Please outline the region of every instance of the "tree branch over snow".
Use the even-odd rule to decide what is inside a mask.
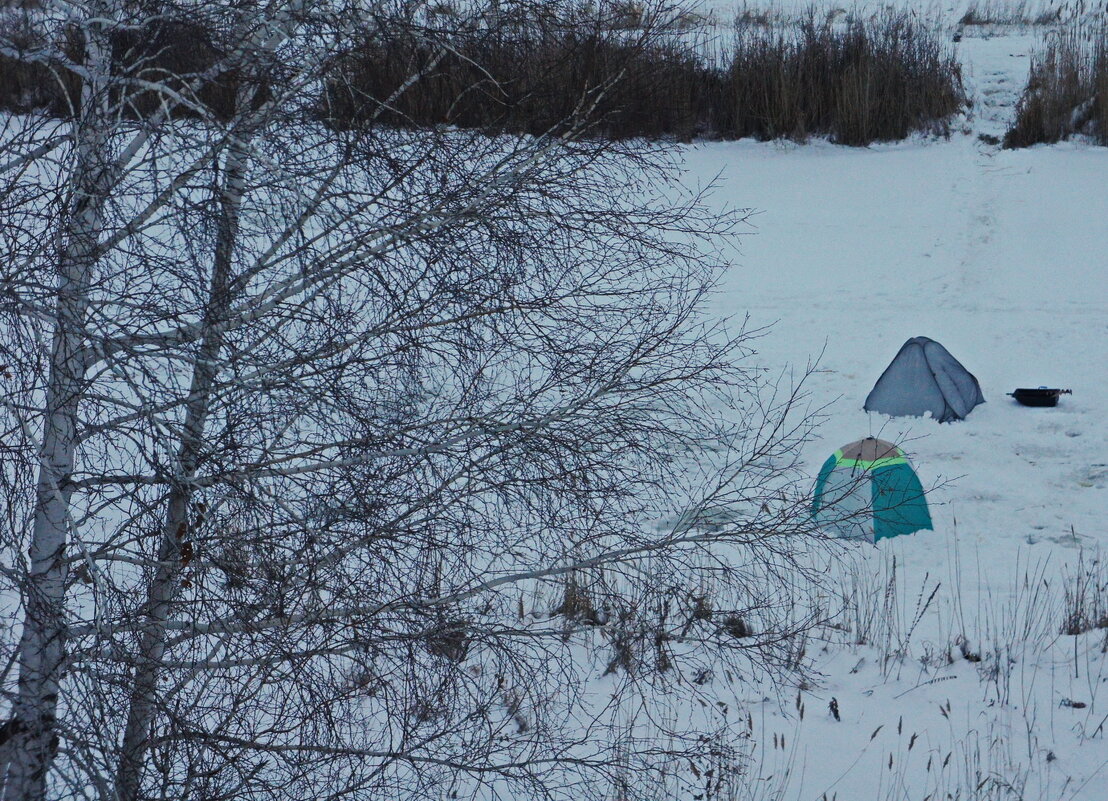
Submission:
[[[711,319],[705,309],[724,267],[717,253],[743,218],[715,212],[676,181],[680,156],[671,145],[600,137],[628,61],[666,44],[676,8],[512,0],[447,8],[418,3],[96,3],[23,12],[45,58],[72,66],[80,98],[6,115],[0,130],[0,241],[8,255],[0,304],[0,485],[9,504],[0,511],[0,592],[17,600],[5,637],[0,768],[4,799],[282,798],[605,797],[621,771],[655,777],[671,761],[709,753],[708,736],[732,736],[733,721],[697,711],[685,727],[664,724],[702,691],[679,672],[697,661],[779,675],[792,666],[782,643],[821,615],[801,556],[814,542],[796,452],[812,424],[801,381],[772,380],[749,360],[758,332]],[[503,64],[521,45],[549,47],[573,101],[529,134],[498,124],[455,124],[448,110],[477,95],[494,111],[507,95]],[[411,109],[450,93],[443,124],[415,125]],[[749,620],[756,633],[737,639],[705,609]],[[3,28],[0,53],[19,50]]]

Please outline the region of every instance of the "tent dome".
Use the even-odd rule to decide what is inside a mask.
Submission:
[[[965,418],[974,407],[985,400],[976,378],[939,343],[926,337],[920,336],[907,340],[878,380],[866,399],[863,409],[895,416],[924,416],[928,413],[941,423]]]
[[[813,515],[820,526],[837,536],[873,542],[933,527],[922,485],[903,451],[893,444],[873,437],[869,437],[843,446],[825,461],[817,478],[813,502]]]

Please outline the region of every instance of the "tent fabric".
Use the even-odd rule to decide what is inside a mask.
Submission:
[[[919,530],[933,528],[922,485],[911,466],[905,462],[894,466],[879,468],[871,472],[873,476],[872,487],[873,517],[875,522],[874,541],[912,533]]]
[[[976,405],[985,402],[977,379],[939,343],[921,335],[908,340],[882,374],[867,397],[864,406],[865,410],[879,412],[894,416],[924,416],[929,413],[940,422],[964,419]]]
[[[839,537],[867,540],[871,542],[933,528],[923,487],[902,450],[890,443],[871,437],[841,447],[825,461],[817,477],[813,502],[813,516],[819,525]]]

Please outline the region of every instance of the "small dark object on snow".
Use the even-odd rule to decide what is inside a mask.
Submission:
[[[1013,393],[1007,393],[1022,405],[1036,407],[1056,407],[1060,395],[1073,393],[1068,389],[1049,388],[1042,386],[1037,388],[1017,388]]]
[[[753,635],[753,630],[742,617],[735,615],[729,615],[723,620],[722,627],[727,633],[737,639],[742,639]]]
[[[829,708],[830,712],[836,721],[841,721],[838,702],[836,698],[833,697],[829,704]]]

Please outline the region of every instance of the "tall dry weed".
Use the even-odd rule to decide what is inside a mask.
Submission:
[[[1041,143],[1052,143],[1067,139],[1076,134],[1085,134],[1098,144],[1108,145],[1108,24],[1094,28],[1072,26],[1051,34],[1042,53],[1033,62],[1028,83],[1018,104],[1014,121],[1004,138],[1004,147],[1019,148]]]

